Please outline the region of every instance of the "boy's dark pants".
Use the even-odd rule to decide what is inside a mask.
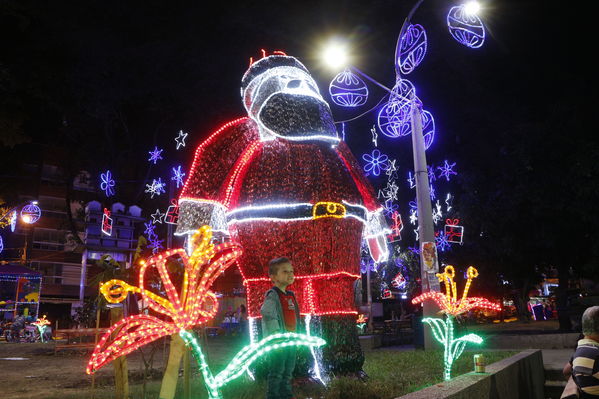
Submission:
[[[267,399],[290,399],[293,397],[291,381],[292,375],[295,367],[296,359],[296,346],[290,346],[271,351],[269,358],[269,370],[267,384]]]

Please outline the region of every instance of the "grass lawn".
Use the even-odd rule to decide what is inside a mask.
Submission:
[[[294,387],[296,398],[327,399],[391,399],[443,381],[442,351],[399,351],[391,349],[380,349],[366,353],[364,369],[369,376],[367,383],[345,377],[334,379],[326,389],[319,384],[306,384]],[[222,391],[225,399],[242,399],[265,398],[265,383],[252,381],[244,376],[233,382]],[[473,371],[473,353],[484,353],[487,365],[518,353],[511,351],[466,351],[454,364],[452,376],[456,376]],[[192,398],[197,399],[207,398],[201,375],[195,369],[192,381]],[[65,392],[58,397],[48,397],[48,399],[78,399],[91,398],[91,391]],[[146,399],[157,399],[160,388],[160,381],[148,381],[146,388]],[[95,399],[113,399],[114,392],[112,386],[106,386],[96,390]],[[142,398],[141,385],[130,385],[131,397],[135,399]],[[180,377],[177,393],[177,399],[183,399],[181,381]]]

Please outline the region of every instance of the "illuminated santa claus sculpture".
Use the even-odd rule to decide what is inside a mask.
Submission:
[[[254,62],[243,76],[241,94],[248,116],[227,123],[198,146],[190,172],[179,199],[179,218],[176,235],[192,234],[198,227],[206,224],[242,245],[243,253],[239,265],[244,281],[253,340],[265,293],[272,285],[268,273],[268,262],[275,257],[287,257],[292,261],[296,281],[289,287],[297,297],[302,315],[306,315],[313,332],[320,329],[328,344],[324,347],[323,360],[325,368],[337,372],[360,371],[363,361],[355,326],[354,283],[360,276],[360,252],[362,240],[366,240],[373,259],[378,262],[386,260],[388,254],[385,235],[391,231],[386,228],[381,207],[354,157],[344,142],[338,137],[329,106],[320,94],[317,85],[304,65],[295,58],[283,55],[271,55]]]

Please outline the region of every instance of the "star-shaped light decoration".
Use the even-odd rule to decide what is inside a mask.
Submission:
[[[176,168],[172,167],[172,175],[171,180],[176,182],[176,187],[179,188],[182,184],[183,186],[183,178],[186,174],[181,170],[182,165],[180,165]]]
[[[158,208],[155,213],[151,215],[152,219],[153,219],[152,222],[154,224],[161,223],[162,225],[165,214],[163,212],[162,214]]]
[[[468,298],[468,292],[473,279],[478,277],[478,272],[474,267],[470,266],[467,270],[467,280],[461,299],[456,298],[458,295],[456,285],[454,281],[455,274],[455,270],[453,266],[449,265],[445,267],[444,272],[436,274],[440,282],[443,282],[445,287],[445,294],[435,291],[426,292],[418,296],[412,300],[412,304],[418,304],[430,299],[434,300],[441,310],[445,315],[445,320],[437,318],[425,318],[421,320],[429,325],[436,340],[444,346],[444,379],[448,381],[451,377],[451,368],[454,361],[460,356],[468,342],[479,344],[484,340],[476,334],[468,334],[459,338],[454,338],[454,329],[453,320],[456,316],[474,309],[488,309],[497,311],[501,311],[501,306],[486,299],[481,297]]]
[[[388,176],[389,180],[393,179],[397,179],[397,168],[396,164],[397,160],[395,159],[391,160],[389,160],[387,169],[384,173]]]
[[[375,126],[373,125],[372,129],[371,127],[372,141],[375,147],[379,146],[378,145],[378,134]]]
[[[156,145],[155,148],[153,151],[149,151],[150,156],[151,157],[147,160],[154,163],[155,165],[157,161],[163,159],[161,155],[161,154],[163,151],[163,149],[158,149],[158,147]]]
[[[415,188],[416,184],[415,182],[415,178],[412,174],[412,172],[408,172],[408,178],[407,180],[411,189],[414,188]]]
[[[432,214],[433,221],[436,225],[440,219],[441,220],[443,216],[441,206],[438,200],[437,199],[435,206],[435,208],[432,213]]]
[[[384,190],[385,194],[385,198],[397,201],[398,197],[397,195],[399,187],[398,187],[394,181],[388,181],[386,186]]]
[[[153,180],[151,184],[146,184],[146,188],[145,192],[150,194],[152,199],[155,195],[160,195],[161,193],[165,193],[165,189],[164,188],[166,184],[162,182],[161,178],[158,178],[158,180],[154,179]]]
[[[182,147],[186,147],[185,140],[188,135],[188,133],[185,133],[181,130],[180,129],[179,135],[175,138],[176,144],[176,150],[178,150]]]

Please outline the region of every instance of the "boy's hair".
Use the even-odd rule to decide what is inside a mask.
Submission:
[[[271,260],[270,259],[269,266],[269,275],[276,275],[278,271],[280,265],[287,263],[291,264],[290,260],[286,257],[279,257]]]

